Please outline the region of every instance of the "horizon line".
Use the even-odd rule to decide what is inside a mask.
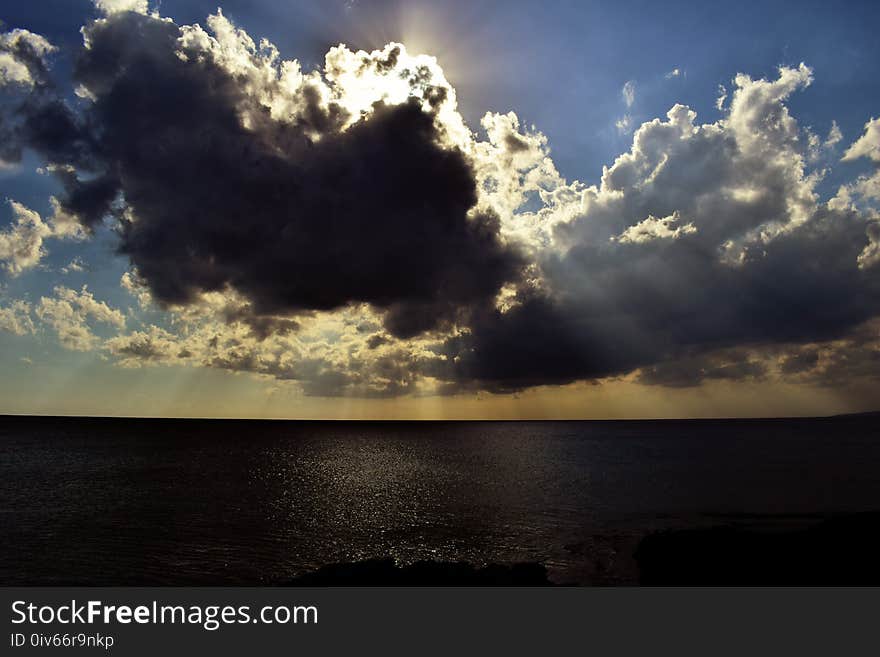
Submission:
[[[511,423],[520,422],[648,422],[755,421],[804,420],[821,420],[853,418],[871,416],[880,416],[880,409],[876,410],[822,415],[752,416],[713,416],[709,417],[697,416],[686,417],[582,418],[346,418],[305,418],[263,417],[174,416],[128,415],[100,415],[17,413],[0,413],[0,419],[13,418],[119,420],[197,421],[270,422],[361,422],[366,423],[413,422],[507,422]]]

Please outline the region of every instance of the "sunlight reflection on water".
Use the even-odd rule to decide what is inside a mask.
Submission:
[[[880,508],[880,451],[873,427],[852,426],[845,432],[810,423],[277,423],[78,421],[7,421],[0,429],[0,514],[7,536],[0,550],[0,578],[5,583],[264,583],[284,581],[324,564],[390,556],[404,562],[428,559],[476,563],[542,561],[557,580],[572,581],[595,576],[597,558],[624,562],[633,537],[667,521],[709,513],[793,513]]]

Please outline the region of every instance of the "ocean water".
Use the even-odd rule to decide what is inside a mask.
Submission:
[[[478,563],[544,562],[556,582],[627,583],[638,577],[631,554],[640,537],[657,529],[753,519],[793,520],[823,514],[880,509],[880,416],[817,420],[608,422],[301,422],[28,418],[0,417],[0,584],[278,584],[327,564],[391,556],[403,564],[424,559]]]

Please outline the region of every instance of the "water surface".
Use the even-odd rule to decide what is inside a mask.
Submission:
[[[652,529],[747,516],[782,517],[880,509],[880,419],[872,417],[817,420],[644,422],[288,422],[29,418],[0,417],[0,584],[264,584],[281,582],[325,564],[391,556],[404,563],[420,560],[467,561],[476,564],[539,561],[547,565],[554,580],[579,583],[633,581],[631,553],[635,540]]]

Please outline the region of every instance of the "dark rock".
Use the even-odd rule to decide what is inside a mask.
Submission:
[[[346,563],[331,564],[286,583],[291,586],[510,586],[550,586],[546,568],[539,563],[520,563],[509,565],[492,564],[478,568],[465,562],[420,561],[409,565],[398,565],[392,558]]]
[[[880,513],[864,513],[829,518],[801,528],[740,526],[734,525],[702,529],[670,530],[648,535],[640,543],[635,553],[640,573],[640,584],[677,586],[694,585],[786,585],[791,586],[880,585]]]

